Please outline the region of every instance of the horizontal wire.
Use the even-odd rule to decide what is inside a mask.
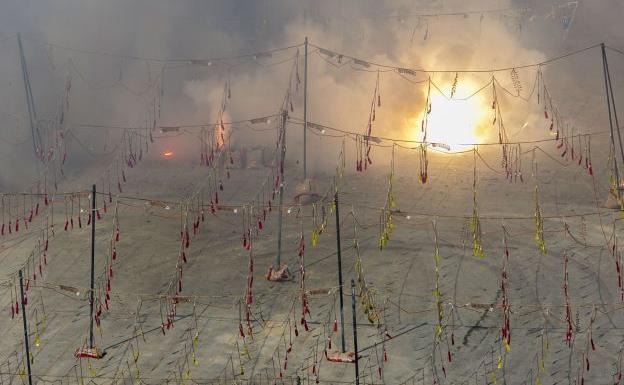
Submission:
[[[228,56],[224,56],[200,58],[166,58],[148,57],[133,55],[128,55],[99,51],[88,50],[71,47],[55,43],[43,41],[33,38],[23,36],[24,40],[29,40],[41,45],[53,47],[72,52],[84,54],[106,56],[125,59],[163,63],[177,63],[186,62],[193,63],[198,62],[223,61],[247,58],[251,58],[265,56],[269,54],[296,48],[303,46],[303,43],[291,45],[263,51],[259,51],[252,53]]]
[[[358,65],[359,62],[383,68],[387,68],[401,72],[407,71],[425,73],[489,73],[506,71],[528,68],[544,66],[555,62],[584,52],[595,48],[601,46],[601,44],[596,44],[557,56],[536,63],[504,67],[496,67],[488,69],[429,69],[402,67],[397,65],[383,64],[367,60],[364,60],[319,46],[312,43],[308,44],[320,50],[326,51],[331,53],[353,61]]]

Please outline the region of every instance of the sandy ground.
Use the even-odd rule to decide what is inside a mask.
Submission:
[[[472,213],[473,153],[452,156],[431,154],[429,183],[422,185],[417,181],[418,159],[414,152],[398,149],[393,191],[399,211],[393,217],[395,228],[383,252],[378,249],[379,213],[386,200],[389,166],[380,164],[365,173],[353,173],[350,161],[340,187],[343,272],[345,283],[345,330],[347,350],[353,350],[352,316],[348,282],[355,277],[354,210],[364,272],[381,316],[381,327],[369,323],[359,304],[357,309],[361,383],[536,383],[538,375],[542,384],[580,383],[581,374],[589,384],[615,383],[622,336],[623,317],[614,260],[604,241],[611,238],[616,212],[608,211],[598,216],[592,180],[580,166],[547,166],[550,159],[537,152],[540,206],[544,218],[546,256],[539,252],[534,239],[535,181],[530,175],[530,165],[524,165],[525,183],[510,183],[478,160],[477,196],[485,258],[472,256],[472,236],[467,219]],[[226,209],[208,216],[198,235],[191,239],[182,293],[192,299],[180,302],[174,327],[162,335],[159,294],[163,294],[175,271],[179,242],[179,207],[159,208],[123,196],[139,195],[167,201],[188,194],[208,172],[183,160],[169,162],[150,160],[128,172],[128,183],[119,200],[120,239],[112,287],[110,311],[103,314],[101,329],[96,329],[96,343],[107,353],[101,360],[76,360],[72,354],[88,337],[89,232],[86,228],[65,232],[57,222],[44,274],[29,291],[28,319],[32,345],[39,335],[40,346],[32,346],[34,383],[200,383],[237,381],[257,383],[294,382],[296,376],[313,383],[313,366],[322,382],[354,382],[353,364],[330,363],[322,355],[338,308],[335,224],[328,210],[328,224],[316,247],[311,247],[312,206],[284,212],[284,258],[296,277],[291,283],[270,283],[262,276],[275,257],[277,245],[277,211],[270,212],[265,228],[254,240],[254,334],[243,342],[238,333],[239,304],[246,287],[248,253],[241,245],[242,215]],[[21,383],[16,357],[22,357],[22,317],[10,318],[10,287],[4,287],[2,303],[7,305],[0,320],[2,382]],[[268,169],[233,169],[220,202],[235,205],[252,199]],[[0,255],[2,274],[14,272],[33,248],[36,237],[32,229],[3,239]],[[507,297],[511,307],[511,349],[506,354],[500,339],[503,317],[501,309],[502,224],[507,228],[509,253]],[[301,312],[297,250],[302,223],[306,242],[306,286],[310,293],[310,332],[298,325],[298,337],[292,329]],[[433,220],[437,226],[440,257],[439,283],[444,312],[442,337],[435,339],[438,314],[433,293],[435,288]],[[97,278],[105,274],[104,260],[111,234],[111,209],[96,228]],[[574,334],[571,348],[565,343],[564,254],[569,257],[569,296]],[[299,171],[293,163],[287,170],[286,202],[292,202]],[[325,193],[334,175],[326,174],[315,177],[318,193]],[[483,158],[498,172],[496,149],[482,149]],[[603,201],[606,175],[597,172],[598,200]],[[59,289],[59,285],[82,288],[80,295]],[[331,336],[334,349],[340,345],[340,329]],[[293,346],[284,370],[284,356],[290,342]],[[55,215],[62,219],[62,206],[56,206]],[[393,339],[383,338],[385,329]],[[590,334],[597,350],[591,349]]]

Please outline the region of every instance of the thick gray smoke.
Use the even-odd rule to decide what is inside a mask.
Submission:
[[[39,119],[56,120],[68,75],[72,81],[71,104],[66,123],[73,135],[68,140],[70,173],[87,164],[108,164],[120,131],[77,127],[81,123],[129,126],[143,126],[147,120],[162,72],[164,87],[161,124],[172,125],[214,122],[225,82],[229,80],[232,94],[227,119],[238,120],[276,113],[284,96],[293,62],[274,65],[280,57],[230,67],[224,65],[171,67],[161,72],[162,63],[86,53],[91,51],[150,58],[195,58],[222,57],[302,43],[307,35],[311,43],[356,57],[381,63],[399,63],[409,68],[448,69],[504,67],[532,63],[560,53],[603,41],[617,45],[623,34],[614,27],[605,31],[604,25],[616,26],[623,11],[621,1],[588,2],[512,0],[499,1],[401,0],[288,1],[284,0],[201,2],[197,1],[63,1],[47,2],[1,0],[0,21],[0,47],[0,117],[2,124],[0,139],[0,187],[19,190],[36,178],[24,93],[15,34],[22,34]],[[325,63],[326,58],[311,46],[309,61],[309,120],[363,133],[378,71],[351,65],[342,68]],[[426,95],[422,85],[411,82],[425,80],[425,74],[410,78],[410,83],[393,72],[380,72],[382,105],[374,129],[374,135],[411,138]],[[554,85],[575,82],[570,95],[553,95],[572,111],[589,102],[582,97],[590,89],[596,103],[600,103],[600,64],[596,50],[592,55],[556,71],[545,68]],[[319,172],[335,163],[333,148],[310,134],[311,167]],[[531,114],[525,107],[509,112],[509,132],[530,133]],[[301,126],[293,126],[289,147],[291,160],[300,160]],[[273,137],[254,135],[234,138],[242,145],[271,144]],[[461,76],[458,80],[476,87],[487,81],[491,73]],[[198,159],[198,150],[191,141],[175,140],[175,145]],[[433,80],[448,87],[455,73],[433,73]],[[519,72],[524,89],[530,89],[535,69]],[[302,116],[300,84],[292,116]],[[302,78],[303,50],[299,49],[299,74]],[[507,88],[512,84],[508,74],[503,75]],[[592,76],[567,75],[587,71]],[[69,51],[62,47],[72,47],[86,52]],[[465,15],[442,15],[459,11]],[[47,41],[61,46],[46,46]]]

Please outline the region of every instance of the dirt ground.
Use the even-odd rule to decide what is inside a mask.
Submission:
[[[357,278],[353,240],[357,233],[364,276],[380,316],[379,327],[369,322],[358,300],[357,310],[360,383],[537,383],[578,383],[581,375],[589,383],[613,383],[618,372],[623,320],[615,264],[609,248],[617,212],[596,207],[604,200],[606,175],[600,170],[593,180],[584,169],[573,164],[549,166],[549,158],[537,150],[539,198],[547,254],[541,254],[535,240],[535,180],[526,164],[522,183],[512,183],[469,152],[461,155],[430,154],[429,180],[425,185],[418,183],[418,159],[415,151],[397,149],[393,193],[397,204],[393,217],[394,229],[384,250],[378,248],[380,208],[385,205],[390,167],[380,164],[363,173],[355,173],[350,161],[339,186],[346,348],[353,351],[352,317],[349,281]],[[118,198],[120,235],[111,293],[110,311],[102,313],[101,328],[96,328],[96,344],[107,353],[99,360],[75,360],[73,351],[84,344],[88,335],[90,231],[85,227],[66,232],[62,230],[63,205],[53,205],[58,219],[43,277],[31,284],[27,309],[35,383],[200,383],[237,381],[260,383],[314,381],[339,383],[354,381],[353,364],[327,362],[323,353],[330,335],[334,350],[340,346],[340,331],[331,333],[334,319],[339,319],[335,221],[327,203],[327,227],[312,247],[313,207],[292,204],[301,168],[294,163],[287,167],[282,255],[294,276],[294,281],[275,284],[264,279],[265,270],[275,259],[277,244],[277,209],[269,213],[263,230],[253,240],[254,277],[253,336],[240,337],[238,324],[243,315],[249,253],[241,245],[242,212],[231,207],[252,200],[268,168],[233,169],[221,195],[222,210],[209,214],[197,235],[192,237],[184,272],[184,287],[172,330],[161,331],[162,296],[174,274],[179,246],[179,206],[161,207],[130,198],[148,191],[152,200],[174,200],[190,192],[208,172],[199,165],[150,159],[128,173],[128,183]],[[3,290],[4,317],[0,317],[3,359],[1,381],[19,383],[23,365],[18,365],[15,352],[22,356],[23,330],[21,316],[10,318],[11,284]],[[33,228],[2,240],[2,273],[12,273],[36,245]],[[511,345],[506,353],[500,337],[503,320],[501,272],[504,253],[502,225],[506,228],[509,254],[505,295],[510,306]],[[113,224],[111,207],[96,228],[96,278],[106,274],[105,260]],[[310,303],[309,332],[299,322],[301,309],[298,247],[302,227],[305,239],[305,283]],[[477,199],[485,257],[473,257],[473,234],[468,223],[473,211],[473,169],[477,158]],[[438,339],[433,221],[438,229],[440,302],[443,312]],[[573,333],[571,346],[566,345],[564,258],[566,254]],[[334,174],[318,174],[314,181],[318,194],[327,192]],[[494,147],[478,150],[491,167],[500,157]],[[60,285],[78,288],[79,294],[61,289]],[[293,345],[285,366],[285,352]]]

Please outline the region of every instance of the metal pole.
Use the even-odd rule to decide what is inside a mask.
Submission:
[[[605,47],[604,43],[601,43],[602,58],[603,64],[603,70],[605,85],[605,89],[607,101],[608,112],[610,132],[610,137],[613,151],[614,171],[616,180],[616,184],[615,188],[618,199],[620,195],[619,187],[620,181],[617,163],[616,149],[614,139],[614,135],[613,122],[611,110],[611,99],[609,94],[609,90],[606,58]]]
[[[355,385],[359,385],[359,370],[358,355],[357,332],[356,308],[355,289],[355,284],[353,279],[351,279],[351,296],[353,327],[354,349],[355,358],[354,356],[355,371]]]
[[[280,176],[279,197],[278,220],[278,250],[276,260],[276,264],[275,268],[279,269],[281,265],[282,238],[283,206],[284,184],[284,173],[285,161],[286,147],[285,143],[286,137],[286,128],[287,112],[284,110],[282,113],[281,132],[282,130],[281,137],[280,160],[279,164]]]
[[[343,354],[346,350],[345,345],[344,322],[343,283],[342,272],[341,250],[340,233],[339,208],[338,194],[336,191],[334,198],[335,209],[336,219],[336,231],[337,247],[338,269],[339,292],[340,306],[341,334],[341,345]]]
[[[17,37],[20,59],[20,65],[21,67],[24,85],[29,119],[30,124],[33,147],[36,158],[38,158],[37,143],[35,136],[36,129],[35,124],[36,114],[34,106],[34,102],[32,98],[32,94],[30,85],[29,76],[21,39],[21,36],[18,32]]]
[[[94,296],[94,289],[95,279],[94,275],[95,263],[95,233],[96,211],[96,187],[95,183],[92,187],[92,193],[91,226],[91,268],[90,291],[90,321],[89,336],[90,348],[94,348],[93,333],[93,328]]]
[[[160,88],[160,97],[158,103],[159,103],[158,112],[158,119],[160,122],[161,113],[163,108],[164,98],[164,82],[165,78],[164,78],[166,66],[165,64],[161,69]],[[153,129],[153,122],[149,122],[151,123]]]
[[[303,132],[303,174],[304,180],[307,179],[307,93],[308,55],[308,39],[306,35],[305,39],[304,48],[304,96],[303,117],[304,121]]]
[[[607,76],[609,92],[610,92],[610,98],[613,109],[613,113],[616,131],[617,133],[622,162],[624,162],[624,147],[622,141],[619,124],[619,120],[618,118],[616,104],[613,91],[610,73],[607,57],[606,50],[604,50],[604,42],[603,44],[603,58]]]
[[[21,297],[20,299],[22,311],[24,334],[25,345],[26,357],[28,376],[29,385],[32,385],[32,378],[30,362],[30,356],[29,343],[27,322],[26,315],[24,295],[23,278],[23,274],[21,269],[19,270],[20,292]]]

